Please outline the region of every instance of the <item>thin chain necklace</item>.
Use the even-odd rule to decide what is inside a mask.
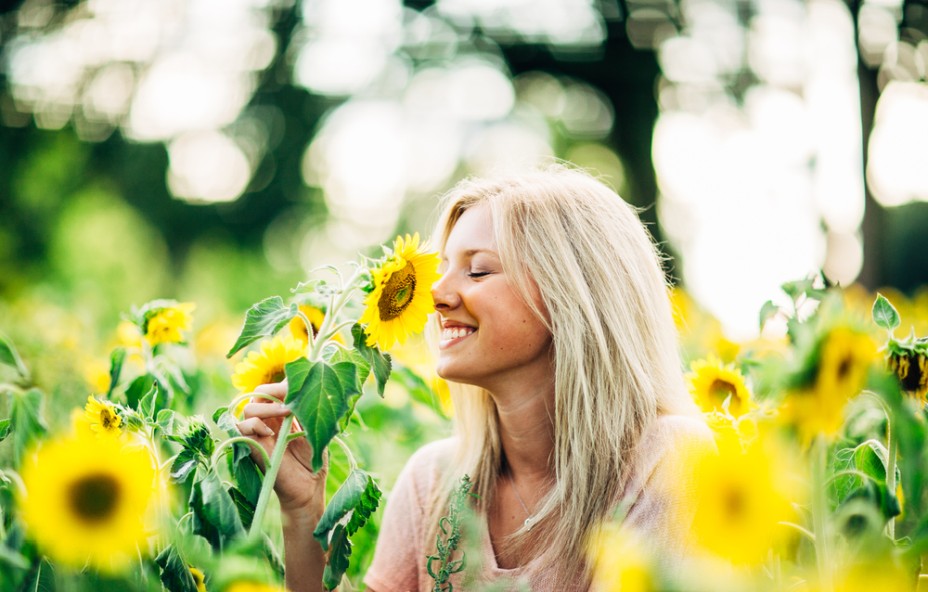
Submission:
[[[521,497],[515,484],[514,479],[511,474],[508,475],[511,486],[519,503],[527,516],[524,522],[524,525],[527,530],[530,530],[534,524],[534,515],[529,510]]]

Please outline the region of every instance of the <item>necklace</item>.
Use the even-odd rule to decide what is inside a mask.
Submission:
[[[527,516],[524,522],[525,529],[530,531],[534,523],[534,516],[528,509],[517,489],[511,473],[509,476],[510,483],[517,500]]]

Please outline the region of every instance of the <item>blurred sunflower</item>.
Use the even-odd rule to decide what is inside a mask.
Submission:
[[[694,519],[691,530],[693,541],[698,547],[733,564],[747,566],[760,564],[766,557],[769,550],[788,534],[779,523],[792,517],[791,498],[793,494],[786,487],[791,482],[780,455],[775,456],[773,450],[759,441],[747,444],[729,433],[717,433],[718,452],[702,449],[688,451],[685,463],[694,471],[695,481],[690,502],[694,510]]]
[[[660,589],[655,580],[651,557],[646,551],[646,545],[629,531],[611,523],[601,531],[592,544],[593,584],[591,589],[597,592],[655,592]]]
[[[304,314],[311,323],[314,338],[318,334],[325,316],[325,311],[321,308],[308,304],[302,304],[298,307],[300,312]],[[294,337],[307,345],[309,341],[309,336],[308,329],[305,322],[299,317],[294,317],[289,324],[289,330]],[[340,334],[337,333],[331,338],[338,343],[345,343]]]
[[[240,581],[232,584],[226,588],[225,592],[289,592],[284,586],[273,585],[257,582],[244,582]]]
[[[144,313],[142,331],[145,338],[152,347],[162,343],[184,343],[184,338],[181,332],[190,330],[192,322],[192,313],[195,308],[195,303],[174,303],[170,301],[162,301],[169,304],[152,306]]]
[[[250,351],[242,361],[236,364],[232,378],[232,384],[240,391],[244,393],[253,392],[259,385],[281,381],[286,377],[285,370],[285,365],[305,355],[305,344],[290,335],[279,335],[261,343],[258,351]]]
[[[205,584],[205,575],[201,569],[192,566],[188,568],[194,581],[196,592],[206,592],[207,590]]]
[[[911,397],[925,402],[928,391],[928,355],[923,351],[912,349],[892,348],[888,357],[888,364],[890,369],[897,377],[903,390]]]
[[[868,371],[877,358],[877,348],[872,338],[865,333],[845,326],[839,326],[827,332],[819,342],[817,361],[813,360],[812,380],[810,384],[794,389],[789,393],[783,407],[784,418],[797,427],[804,441],[808,442],[815,434],[822,434],[832,439],[843,424],[845,407],[849,399],[857,395],[864,388]]]
[[[753,405],[752,396],[746,384],[745,378],[734,364],[725,364],[711,354],[707,359],[694,361],[690,366],[691,372],[686,376],[690,392],[696,402],[704,412],[719,411],[726,411],[737,418],[749,411]]]
[[[42,550],[54,561],[75,568],[82,568],[86,563],[101,572],[114,573],[126,570],[138,557],[150,533],[146,526],[164,485],[160,483],[149,451],[143,447],[126,445],[114,438],[97,438],[78,431],[76,435],[65,436],[45,442],[23,460],[22,473],[25,493],[18,499],[20,514],[28,532]]]
[[[122,419],[118,413],[114,404],[108,401],[102,401],[91,395],[88,398],[81,419],[84,424],[94,433],[101,436],[116,437],[122,433]]]
[[[440,277],[437,270],[440,260],[437,253],[425,251],[425,245],[420,249],[420,240],[417,232],[414,236],[396,237],[392,254],[378,267],[371,269],[372,280],[371,289],[364,301],[365,309],[359,321],[365,328],[367,346],[375,345],[382,350],[388,349],[398,342],[402,344],[409,335],[423,331],[428,315],[435,309],[430,287]]]

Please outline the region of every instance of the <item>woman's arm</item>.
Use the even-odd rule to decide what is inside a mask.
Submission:
[[[283,528],[286,587],[293,592],[323,592],[322,579],[326,558],[321,546],[312,535],[324,510],[327,463],[317,473],[311,470],[312,450],[306,438],[298,437],[288,443],[274,486],[280,505]],[[252,402],[244,407],[244,420],[238,423],[239,431],[262,446],[270,456],[276,444],[282,420],[291,413],[283,404],[269,402]],[[256,390],[283,400],[287,392],[287,382],[261,385]],[[254,449],[251,456],[259,466],[263,467],[264,456]]]

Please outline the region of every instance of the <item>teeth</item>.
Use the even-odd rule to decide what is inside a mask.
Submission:
[[[441,340],[446,341],[451,340],[468,335],[474,332],[476,330],[474,328],[464,327],[455,327],[453,328],[447,328],[442,330]]]

